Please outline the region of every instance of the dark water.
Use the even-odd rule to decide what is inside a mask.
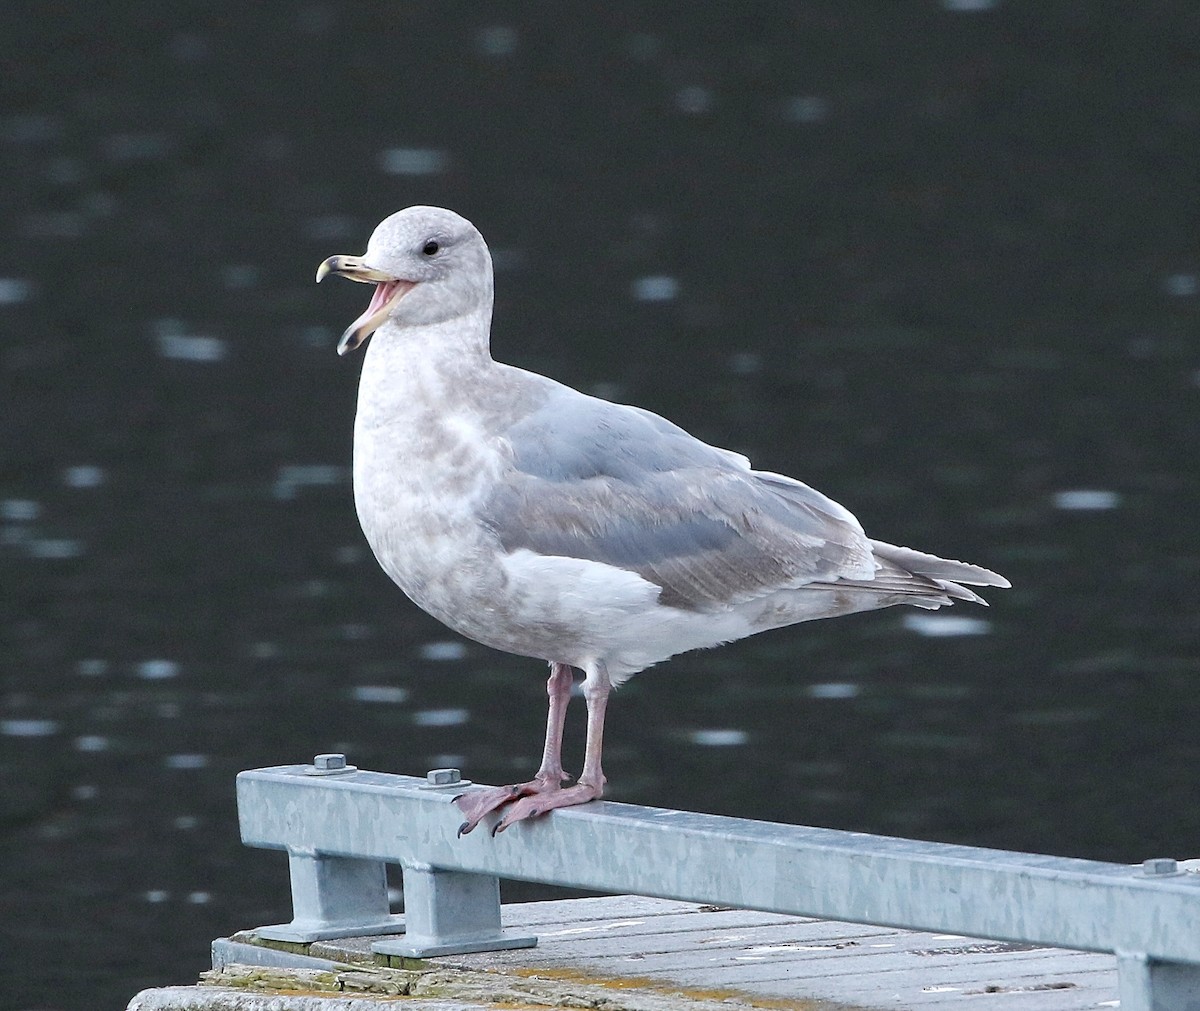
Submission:
[[[623,5],[587,14],[554,5],[9,4],[0,11],[0,605],[0,833],[0,1006],[23,1009],[121,1007],[139,987],[194,979],[214,935],[288,917],[285,858],[240,847],[232,795],[235,772],[341,749],[362,767],[412,773],[454,764],[478,781],[504,781],[533,769],[545,717],[541,666],[459,641],[407,604],[374,565],[356,527],[347,479],[357,362],[332,353],[337,334],[362,308],[363,288],[311,285],[315,265],[330,253],[360,251],[376,220],[410,202],[445,203],[474,219],[498,254],[497,357],[650,409],[838,497],[879,537],[987,564],[1013,579],[988,610],[877,613],[770,633],[715,652],[687,655],[636,678],[613,701],[606,764],[616,800],[1122,861],[1197,852],[1200,695],[1196,591],[1200,361],[1196,185],[1200,22],[1192,3],[931,2],[763,4],[747,15],[724,5]],[[581,712],[568,727],[568,765],[580,762]]]

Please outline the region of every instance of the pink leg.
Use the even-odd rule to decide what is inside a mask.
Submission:
[[[567,664],[551,663],[551,672],[547,681],[548,709],[546,736],[541,764],[535,778],[558,784],[570,778],[562,769],[561,750],[566,713],[573,682],[571,669]]]
[[[561,749],[565,719],[573,680],[570,666],[553,662],[547,684],[547,692],[549,700],[545,743],[540,767],[534,779],[525,783],[483,789],[460,795],[455,801],[466,818],[459,830],[460,836],[473,830],[487,814],[520,797],[544,794],[560,790],[562,781],[571,778],[562,770]]]
[[[503,817],[493,830],[493,835],[517,822],[560,808],[582,804],[602,796],[606,779],[602,770],[603,731],[607,702],[612,687],[603,662],[597,662],[588,671],[583,687],[588,714],[585,760],[583,771],[575,786],[550,792],[525,794],[507,808]]]
[[[578,782],[593,787],[597,798],[602,795],[606,779],[602,770],[603,731],[608,698],[612,687],[605,667],[600,665],[589,673],[583,687],[588,716],[584,767]]]

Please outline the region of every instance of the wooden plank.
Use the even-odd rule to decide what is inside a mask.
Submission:
[[[602,896],[508,904],[501,905],[501,920],[505,927],[521,928],[550,924],[582,924],[598,920],[621,920],[639,917],[670,917],[717,923],[729,922],[762,924],[779,923],[817,922],[814,918],[753,911],[639,896]]]
[[[538,948],[514,952],[501,952],[472,957],[496,966],[525,965],[586,957],[594,959],[635,955],[642,957],[672,952],[719,953],[727,950],[768,949],[785,950],[788,946],[832,950],[838,946],[862,946],[875,939],[901,937],[888,929],[820,921],[806,924],[803,935],[798,934],[796,923],[760,926],[745,922],[705,929],[670,929],[664,917],[653,920],[598,921],[595,928],[563,927],[557,930],[538,931]],[[669,929],[655,930],[659,920]]]
[[[879,1007],[882,996],[887,1006],[934,1006],[964,999],[1003,1000],[1005,1008],[1071,1009],[1095,1006],[1116,995],[1115,963],[1113,957],[951,936],[788,917],[772,917],[768,924],[762,914],[710,909],[658,899],[633,908],[618,900],[593,904],[586,932],[574,923],[540,933],[539,950],[472,957],[500,965],[523,965],[527,971],[571,964],[575,969],[610,974],[628,973],[695,986],[731,987],[756,996],[792,999],[810,997]],[[547,923],[570,909],[542,909],[538,918]],[[527,925],[524,913],[513,910],[509,923]]]
[[[701,950],[683,948],[673,951],[647,951],[637,959],[644,968],[658,967],[673,971],[720,973],[728,979],[770,979],[801,974],[842,975],[864,975],[909,968],[927,973],[955,969],[967,964],[987,974],[997,965],[1009,965],[1022,970],[1030,961],[1055,962],[1073,956],[1051,949],[1036,949],[1032,951],[994,952],[966,957],[951,955],[919,956],[903,949],[862,951],[800,941],[769,945],[734,945],[724,948]],[[576,957],[574,961],[582,965],[597,966],[611,960],[608,955],[587,953]],[[535,965],[531,957],[527,964]]]

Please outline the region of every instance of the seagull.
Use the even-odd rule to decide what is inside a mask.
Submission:
[[[320,264],[316,280],[332,274],[376,285],[369,306],[342,334],[336,350],[344,356],[371,338],[360,376],[353,446],[353,497],[363,533],[381,567],[412,601],[455,631],[488,647],[549,662],[548,719],[540,767],[530,782],[471,790],[454,799],[465,817],[460,836],[499,811],[492,834],[540,814],[601,798],[603,729],[610,690],[645,668],[685,651],[713,646],[793,623],[898,605],[935,609],[961,601],[985,603],[968,585],[1009,587],[1007,579],[985,568],[870,539],[850,511],[799,480],[753,469],[746,456],[706,444],[651,411],[590,397],[550,378],[495,361],[489,353],[494,271],[486,241],[469,221],[448,209],[416,205],[390,215],[375,228],[363,256],[335,255]],[[575,668],[582,671],[587,727],[583,769],[573,786],[560,758],[564,724]]]

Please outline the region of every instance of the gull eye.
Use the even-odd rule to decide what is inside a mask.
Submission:
[[[433,256],[439,251],[440,247],[438,242],[434,240],[429,240],[424,245],[422,249],[422,253],[427,256]]]

